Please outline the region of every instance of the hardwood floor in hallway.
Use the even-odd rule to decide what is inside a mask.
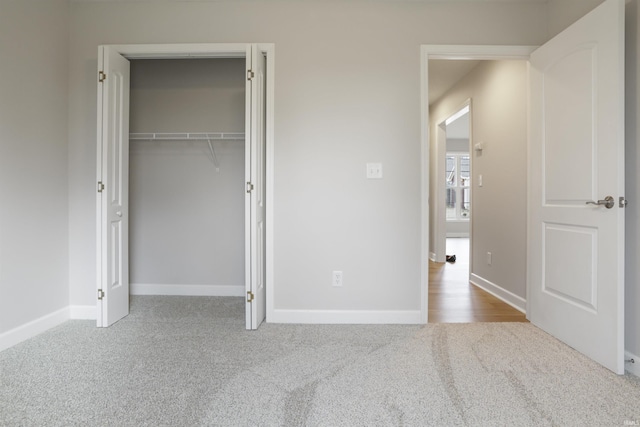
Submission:
[[[524,314],[485,291],[469,282],[469,240],[461,238],[447,239],[447,254],[456,254],[456,263],[439,263],[429,262],[429,279],[428,322],[433,323],[464,323],[487,322],[527,322]]]

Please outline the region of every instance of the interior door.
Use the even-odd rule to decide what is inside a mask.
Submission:
[[[129,157],[129,110],[130,66],[129,61],[109,47],[101,46],[99,50],[98,95],[97,174],[97,236],[98,242],[97,259],[97,326],[107,327],[129,314],[128,236],[128,179]]]
[[[256,45],[250,45],[247,52],[246,117],[245,169],[247,188],[245,213],[246,217],[245,226],[245,270],[247,298],[246,307],[246,329],[257,329],[265,318],[266,309],[265,266],[265,137],[265,85],[266,58]]]
[[[530,60],[530,166],[528,274],[528,316],[531,322],[618,374],[624,373],[623,314],[624,299],[624,204],[619,201],[624,192],[624,0],[608,0],[596,9],[533,53]],[[611,196],[613,203],[604,202],[607,196]]]

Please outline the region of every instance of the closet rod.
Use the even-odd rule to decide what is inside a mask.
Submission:
[[[131,140],[202,140],[206,141],[211,140],[245,140],[245,133],[223,132],[210,132],[208,133],[130,133],[129,138]]]

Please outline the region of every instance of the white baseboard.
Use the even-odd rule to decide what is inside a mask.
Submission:
[[[7,349],[37,335],[61,324],[68,320],[69,320],[69,307],[65,307],[49,314],[41,317],[4,333],[0,334],[0,351]]]
[[[633,359],[634,363],[629,362],[625,362],[625,370],[634,375],[640,377],[640,357],[636,355],[627,351],[625,351],[625,360],[629,360]]]
[[[97,320],[97,310],[96,306],[88,305],[89,306],[69,305],[69,311],[70,319],[77,320]]]
[[[421,324],[420,310],[410,311],[376,311],[354,310],[295,310],[277,309],[270,313],[267,320],[270,323],[288,323],[311,324]]]
[[[434,262],[436,262],[436,255],[435,253],[430,251],[429,254],[429,259]]]
[[[156,295],[179,296],[232,296],[241,297],[245,295],[245,286],[229,285],[202,285],[180,284],[150,284],[130,283],[130,291],[131,295]]]
[[[470,276],[470,282],[476,286],[484,290],[523,313],[526,314],[526,300],[523,298],[516,295],[509,291],[504,289],[497,285],[473,273]]]

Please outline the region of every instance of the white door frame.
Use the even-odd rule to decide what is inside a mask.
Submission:
[[[444,157],[446,152],[446,128],[443,120],[436,124],[434,145],[435,149],[435,180],[434,184],[435,191],[432,195],[429,188],[430,196],[434,196],[432,202],[434,209],[434,222],[433,237],[434,245],[430,254],[430,259],[435,262],[441,263],[446,261],[446,209],[443,202],[446,192],[444,179],[441,177],[443,168],[447,166],[442,163],[446,161]]]
[[[421,216],[422,220],[421,229],[421,282],[420,297],[421,323],[428,323],[428,316],[429,232],[429,196],[430,150],[431,142],[429,116],[429,110],[428,63],[430,59],[485,60],[529,60],[530,54],[538,47],[534,46],[507,46],[485,45],[421,45],[421,169]]]
[[[258,47],[267,58],[266,95],[266,145],[265,149],[266,159],[266,190],[265,197],[267,201],[266,210],[265,250],[266,290],[266,320],[273,314],[274,307],[273,250],[273,233],[274,213],[273,199],[274,187],[273,183],[274,173],[274,99],[275,69],[275,45],[270,43],[258,43]],[[187,43],[183,44],[127,44],[109,45],[109,47],[128,59],[178,59],[246,57],[249,44],[245,43],[228,43],[224,44],[212,43]],[[99,253],[101,248],[97,247]]]

